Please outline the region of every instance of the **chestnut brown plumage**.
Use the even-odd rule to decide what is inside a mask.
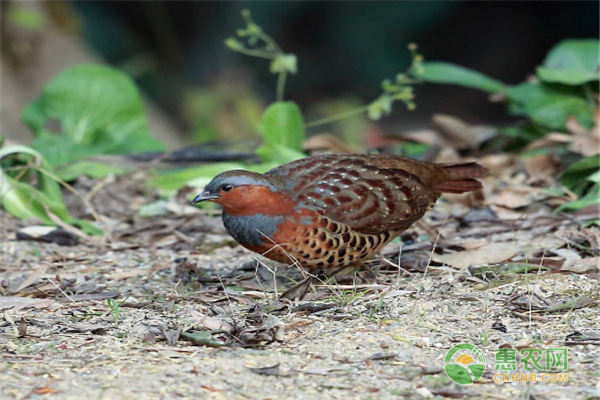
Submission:
[[[223,221],[227,230],[242,246],[279,262],[297,262],[305,268],[340,267],[356,264],[367,259],[420,218],[431,208],[442,193],[463,193],[481,189],[481,184],[477,179],[485,176],[488,170],[475,163],[453,164],[434,164],[391,155],[336,154],[310,157],[288,163],[262,174],[238,170],[225,172],[216,176],[206,187],[204,192],[194,199],[195,203],[207,200],[223,205]]]

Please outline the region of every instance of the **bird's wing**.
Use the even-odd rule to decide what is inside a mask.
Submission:
[[[266,175],[278,178],[292,197],[302,204],[318,209],[324,215],[334,220],[348,225],[359,232],[368,233],[379,233],[385,231],[405,229],[421,217],[434,203],[439,195],[435,193],[416,176],[387,162],[380,166],[374,165],[372,156],[352,155],[326,155],[302,159],[282,166],[270,171]],[[380,156],[377,163],[381,164]]]

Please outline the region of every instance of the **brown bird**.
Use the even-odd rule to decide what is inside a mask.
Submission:
[[[296,262],[305,268],[338,268],[356,264],[366,260],[419,219],[433,206],[442,193],[463,193],[480,189],[483,185],[475,179],[486,176],[487,169],[475,163],[455,164],[436,164],[390,155],[335,154],[310,157],[288,163],[262,174],[239,170],[230,171],[218,174],[192,202],[212,201],[224,207],[222,216],[225,228],[239,244],[272,260],[286,263]]]

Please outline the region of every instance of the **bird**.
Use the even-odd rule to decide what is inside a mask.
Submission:
[[[227,231],[239,244],[274,261],[296,264],[307,270],[349,267],[359,265],[370,258],[424,215],[443,193],[464,193],[482,189],[482,184],[478,179],[486,176],[488,169],[476,163],[438,164],[392,155],[340,154],[324,154],[304,158],[276,167],[263,174],[242,170],[226,171],[215,176],[192,203],[210,201],[223,206],[222,221]]]

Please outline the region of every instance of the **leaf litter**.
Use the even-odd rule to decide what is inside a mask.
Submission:
[[[510,397],[560,398],[585,397],[594,393],[600,348],[599,276],[600,238],[597,209],[565,214],[553,210],[571,197],[546,190],[555,183],[546,169],[552,167],[552,159],[508,160],[490,154],[481,161],[493,170],[481,195],[443,197],[426,217],[362,268],[335,275],[274,264],[241,248],[227,235],[214,211],[188,208],[182,196],[159,205],[148,217],[139,215],[144,205],[160,200],[145,187],[140,173],[99,181],[83,177],[76,182],[78,192],[85,195],[109,234],[101,241],[81,241],[65,247],[54,241],[29,240],[20,233],[31,224],[2,214],[0,280],[2,321],[0,327],[2,398],[124,398],[347,398]],[[498,385],[493,382],[493,353],[502,346],[517,348],[569,347],[569,385],[513,384]],[[462,387],[451,383],[443,371],[443,356],[457,343],[470,343],[480,346],[488,356],[486,373],[476,386]],[[449,140],[459,136],[467,149],[479,145],[459,121],[441,115],[436,122]],[[73,194],[65,195],[76,218],[89,218],[91,213]]]

